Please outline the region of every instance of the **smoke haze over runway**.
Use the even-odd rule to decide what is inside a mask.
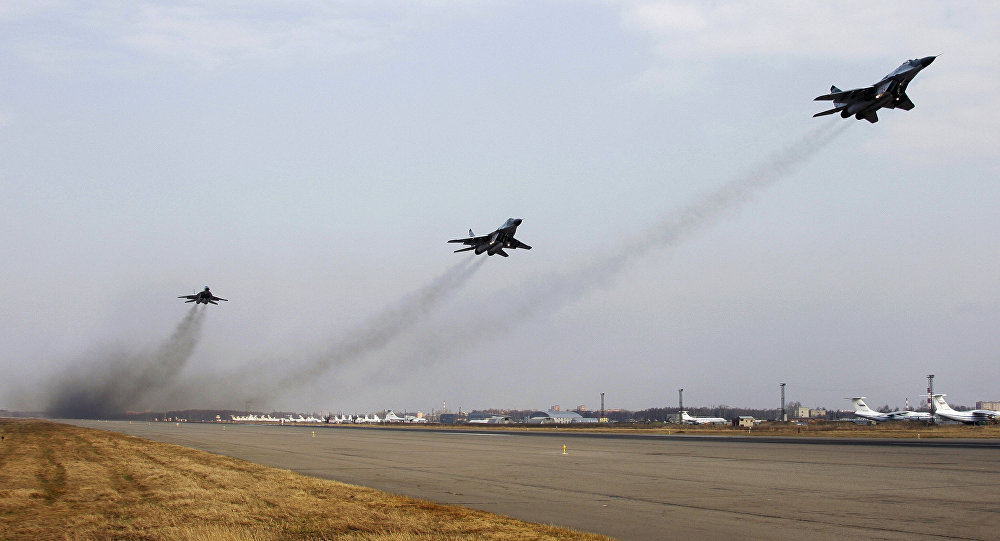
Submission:
[[[200,338],[206,309],[193,304],[168,338],[150,353],[129,351],[124,348],[98,348],[85,359],[74,364],[55,385],[46,410],[50,416],[65,418],[99,418],[121,413],[128,409],[153,407],[164,398],[163,393],[169,390],[193,353]]]
[[[489,257],[464,258],[420,288],[352,330],[345,331],[326,346],[316,344],[253,364],[232,375],[204,380],[177,381],[176,377],[193,348],[199,332],[202,312],[192,309],[171,337],[150,358],[162,361],[144,366],[134,361],[122,362],[130,356],[121,353],[109,355],[104,369],[95,369],[93,374],[118,374],[111,378],[82,375],[66,382],[50,410],[67,415],[75,409],[87,416],[120,411],[134,405],[138,399],[156,395],[169,401],[174,407],[202,401],[207,397],[229,404],[268,401],[278,395],[287,395],[334,370],[358,362],[387,347],[423,321],[471,280]],[[602,249],[580,263],[571,264],[546,274],[534,276],[487,299],[479,299],[481,306],[470,315],[463,312],[461,321],[454,321],[445,313],[438,320],[447,322],[447,330],[431,326],[403,339],[410,362],[427,365],[475,347],[500,332],[508,332],[534,316],[559,309],[599,289],[609,287],[630,264],[654,252],[674,247],[717,223],[751,201],[758,192],[786,178],[846,130],[849,123],[828,123],[805,134],[796,142],[768,157],[765,161],[690,204],[671,213],[630,242],[610,250]],[[374,366],[385,362],[373,360]]]
[[[179,403],[203,400],[207,396],[220,403],[242,403],[247,400],[255,403],[272,398],[275,394],[288,394],[335,369],[355,363],[385,347],[420,322],[443,302],[458,293],[483,265],[488,256],[479,258],[464,258],[420,288],[388,307],[356,328],[336,331],[337,338],[331,339],[327,346],[305,344],[296,351],[286,353],[279,358],[267,358],[213,381],[187,381],[174,387],[172,394]]]

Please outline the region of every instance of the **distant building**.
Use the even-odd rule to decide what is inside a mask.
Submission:
[[[827,410],[823,409],[813,409],[805,407],[798,407],[790,411],[790,416],[801,419],[810,418],[826,418],[827,414]]]
[[[443,424],[455,424],[462,423],[466,422],[467,418],[465,414],[455,413],[443,413],[439,415],[439,422]]]
[[[550,406],[549,411],[557,412],[561,411],[561,409],[559,405],[552,405],[554,406]]]
[[[468,414],[466,421],[471,424],[486,424],[493,415],[489,413],[477,412],[473,412]]]
[[[989,410],[1000,411],[1000,401],[978,401],[976,404],[976,409],[985,409]]]
[[[469,414],[466,422],[470,424],[511,424],[512,422],[511,417],[507,415],[497,415],[489,413],[478,412],[474,412]]]
[[[593,418],[585,418],[578,413],[572,411],[564,412],[555,410],[551,410],[546,412],[538,411],[531,414],[526,420],[526,424],[572,424],[597,423],[599,419]]]

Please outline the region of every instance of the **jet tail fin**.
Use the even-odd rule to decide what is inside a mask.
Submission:
[[[843,91],[834,85],[831,85],[830,91],[832,95],[833,94],[838,93]]]
[[[864,401],[865,397],[849,397],[847,399],[852,401],[855,407],[855,412],[873,412],[870,408]]]
[[[454,251],[454,253],[462,252],[467,251],[473,250],[477,247],[475,246],[470,246],[470,247],[459,249]]]
[[[934,403],[936,411],[937,410],[949,411],[953,409],[949,405],[944,398],[946,395],[944,394],[932,394],[931,397]]]

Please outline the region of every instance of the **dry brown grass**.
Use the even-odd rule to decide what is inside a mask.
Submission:
[[[107,432],[36,420],[0,419],[0,433],[5,437],[0,445],[0,539],[161,539],[200,540],[330,539],[388,541],[437,540],[609,539],[602,536],[526,522],[499,515],[387,494],[371,489],[314,478],[183,447]]]

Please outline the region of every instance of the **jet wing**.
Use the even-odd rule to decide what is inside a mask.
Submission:
[[[916,106],[905,93],[902,93],[896,101],[890,103],[885,107],[892,108],[896,108],[908,111],[914,108]]]
[[[197,300],[198,295],[194,294],[196,295],[190,295],[180,296],[177,298],[185,299],[189,299],[188,303],[189,302]]]
[[[465,245],[471,246],[475,246],[483,244],[489,242],[490,234],[485,236],[480,236],[472,237],[464,239],[453,239],[446,242],[453,243],[461,243]]]
[[[856,89],[843,91],[840,90],[834,91],[829,94],[818,96],[813,101],[833,101],[841,103],[852,101],[867,101],[875,98],[875,86]]]
[[[514,238],[511,238],[508,243],[508,246],[513,249],[523,249],[530,250],[532,247]]]
[[[210,300],[211,301],[224,301],[228,302],[228,299],[220,298],[213,295]]]
[[[818,113],[814,114],[813,117],[816,117],[828,115],[841,112],[849,106],[847,104],[842,106],[838,107]]]

